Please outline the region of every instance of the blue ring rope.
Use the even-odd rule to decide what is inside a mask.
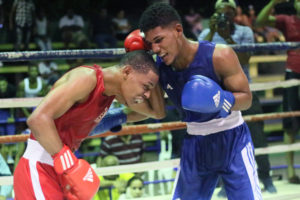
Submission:
[[[12,52],[1,52],[0,55],[0,61],[18,61],[39,60],[43,60],[64,59],[76,59],[80,58],[93,59],[91,58],[99,59],[116,58],[120,57],[125,53],[125,49],[119,48],[115,49],[89,49],[67,50],[62,50],[40,51],[34,51]]]
[[[90,49],[68,50],[62,50],[40,51],[34,51],[12,52],[0,52],[0,61],[19,61],[38,60],[42,60],[65,59],[76,59],[80,58],[91,59],[101,59],[116,58],[120,58],[125,52],[125,48],[117,48],[113,49]],[[274,43],[256,43],[237,45],[230,45],[235,51],[240,52],[255,51],[278,50],[287,50],[300,48],[300,42],[276,42]]]

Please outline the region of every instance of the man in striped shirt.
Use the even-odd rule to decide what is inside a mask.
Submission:
[[[119,160],[120,165],[127,164],[132,164],[141,162],[144,147],[144,143],[142,139],[141,135],[126,135],[124,136],[109,136],[105,138],[102,142],[100,149],[100,153],[101,157],[103,157],[109,154],[115,155]]]

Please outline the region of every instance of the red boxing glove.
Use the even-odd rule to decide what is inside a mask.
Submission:
[[[94,170],[93,170],[88,162],[82,159],[78,159],[65,144],[61,151],[53,156],[54,162],[54,168],[57,174],[62,176],[63,184],[63,189],[65,197],[69,200],[88,200],[92,199],[95,194],[96,194],[98,190],[100,185],[100,181]]]
[[[144,39],[144,34],[138,29],[133,31],[125,38],[124,45],[126,52],[129,52],[137,50],[150,50],[150,49],[147,45]]]

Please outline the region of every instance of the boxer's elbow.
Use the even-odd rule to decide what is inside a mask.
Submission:
[[[250,92],[248,93],[246,93],[245,96],[243,103],[242,102],[240,110],[246,110],[250,108],[252,104],[252,93]]]
[[[165,109],[163,109],[160,111],[155,113],[152,118],[157,119],[162,119],[166,117],[166,114]]]
[[[47,120],[50,118],[46,116],[47,115],[41,113],[37,113],[33,112],[29,117],[26,122],[28,126],[35,138],[38,138],[40,133],[41,133],[43,128],[47,127]]]

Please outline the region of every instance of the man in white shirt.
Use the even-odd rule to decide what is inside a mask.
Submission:
[[[77,48],[88,48],[89,44],[87,36],[84,34],[83,30],[84,26],[84,22],[83,18],[79,15],[76,15],[72,9],[67,10],[67,14],[62,17],[59,22],[59,27],[62,32],[62,38],[64,43],[64,47],[68,50],[70,43],[74,43],[75,44]]]

